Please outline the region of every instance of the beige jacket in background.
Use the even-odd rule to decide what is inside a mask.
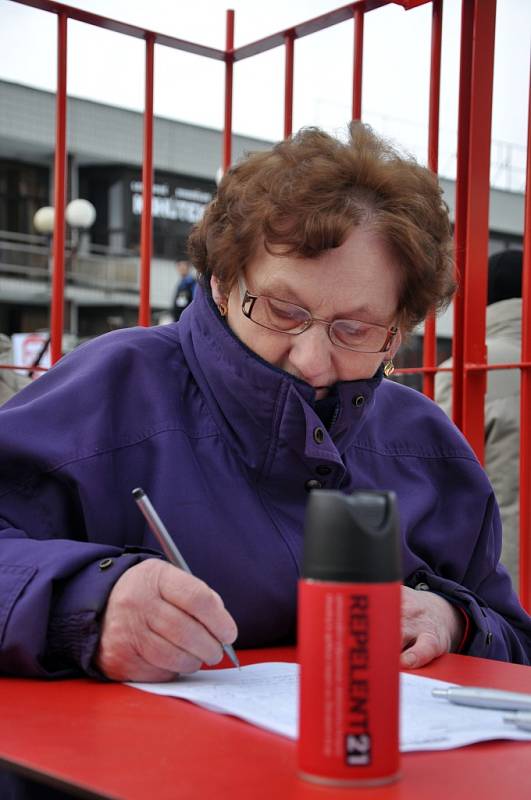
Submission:
[[[501,560],[510,572],[514,587],[518,591],[519,525],[519,462],[520,440],[520,371],[516,369],[488,371],[487,376],[487,391],[485,397],[485,468],[492,484],[500,509],[503,527],[503,540]],[[513,298],[492,304],[486,308],[486,339],[488,364],[519,362],[521,357],[521,334],[522,302],[521,298]],[[435,400],[451,417],[451,373],[437,373],[435,384]],[[451,358],[439,366],[452,366]]]

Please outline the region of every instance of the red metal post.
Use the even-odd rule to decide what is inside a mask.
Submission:
[[[362,78],[363,56],[364,13],[363,9],[358,6],[353,10],[354,28],[354,42],[353,65],[353,84],[352,117],[353,120],[361,120],[362,96]]]
[[[284,104],[284,138],[291,136],[292,130],[293,108],[294,61],[294,34],[292,30],[285,34],[285,81]]]
[[[473,29],[469,171],[466,253],[464,336],[463,432],[480,460],[484,462],[484,399],[486,388],[486,371],[466,371],[467,363],[486,364],[486,327],[487,271],[489,232],[490,165],[494,53],[496,9],[496,0],[476,0]]]
[[[452,389],[452,416],[456,425],[462,429],[463,423],[463,390],[464,304],[464,282],[466,266],[465,259],[467,227],[468,177],[471,79],[474,0],[462,0],[459,93],[456,190],[455,205],[455,229],[454,233],[456,268],[458,287],[454,300],[454,315],[452,351],[453,368]]]
[[[439,124],[440,96],[441,47],[442,39],[442,0],[433,0],[432,11],[431,54],[430,79],[429,114],[428,159],[428,167],[437,175],[438,168]],[[436,366],[437,354],[435,315],[430,314],[424,324],[423,353],[423,366],[430,368]],[[425,372],[423,376],[423,393],[433,399],[434,395],[434,372]]]
[[[67,15],[61,11],[58,15],[57,42],[57,77],[56,100],[56,139],[54,169],[54,205],[55,211],[53,241],[53,265],[50,333],[51,339],[51,364],[57,363],[62,354],[62,345],[64,310],[65,218],[66,188],[66,123],[67,83]]]
[[[152,195],[153,173],[153,98],[154,76],[154,37],[147,33],[146,40],[145,67],[145,98],[142,185],[143,202],[142,207],[141,232],[140,302],[138,322],[139,326],[150,326],[150,280],[152,245]]]
[[[519,552],[519,575],[520,597],[522,604],[529,614],[531,611],[531,367],[529,363],[531,359],[531,83],[528,109],[528,131],[526,185],[522,288],[522,361],[528,365],[521,370],[520,467],[520,529]]]
[[[226,18],[226,40],[225,63],[225,102],[224,121],[223,144],[223,151],[222,158],[223,172],[227,171],[231,164],[232,158],[231,148],[232,142],[232,116],[233,94],[233,74],[234,52],[234,11],[229,9]]]

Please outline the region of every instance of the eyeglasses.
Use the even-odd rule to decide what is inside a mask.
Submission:
[[[336,319],[331,322],[315,317],[306,309],[293,303],[262,295],[253,295],[248,291],[241,274],[238,281],[242,305],[242,313],[249,319],[258,325],[267,329],[292,335],[298,335],[309,329],[313,323],[318,322],[327,326],[329,338],[334,345],[344,349],[365,353],[387,352],[398,331],[396,326],[387,327],[383,325],[352,319]]]

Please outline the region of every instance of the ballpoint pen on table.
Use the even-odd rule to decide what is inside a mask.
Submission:
[[[531,732],[531,712],[525,712],[519,711],[504,716],[504,722],[513,724],[519,729]]]
[[[451,686],[447,688],[436,688],[432,690],[432,696],[446,699],[455,704],[502,710],[517,711],[522,710],[531,712],[531,694],[498,690],[490,688],[461,686]]]
[[[136,488],[131,492],[143,515],[169,561],[186,572],[192,575],[192,572],[150,501],[145,492],[140,488]],[[221,643],[223,649],[235,667],[240,668],[239,661],[233,648],[230,644]]]

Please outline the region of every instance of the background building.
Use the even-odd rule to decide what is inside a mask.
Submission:
[[[141,113],[72,97],[68,101],[68,201],[79,197],[89,200],[96,209],[96,220],[88,231],[68,229],[66,268],[66,329],[73,337],[86,338],[116,327],[136,324],[138,307],[140,222],[142,207],[141,169],[143,134]],[[53,206],[53,160],[55,137],[55,94],[18,84],[0,80],[0,332],[8,334],[45,329],[49,326],[50,280],[50,239],[36,232],[33,222],[35,211],[44,206]],[[186,255],[186,236],[215,192],[221,157],[221,131],[162,118],[154,119],[153,254],[151,278],[151,302],[154,323],[168,310],[177,278],[174,262]],[[492,189],[490,200],[490,251],[521,245],[524,213],[524,198],[522,193]],[[439,361],[449,355],[452,331],[451,309],[438,322]],[[421,330],[400,353],[400,366],[421,365]],[[270,146],[269,141],[233,136],[233,157],[235,161],[245,152]],[[453,219],[454,181],[440,179]]]
[[[85,100],[68,98],[68,200],[80,197],[90,201],[96,209],[96,219],[88,232],[67,229],[66,288],[66,330],[80,337],[92,336],[113,327],[136,324],[138,303],[140,228],[142,205],[142,114]],[[55,94],[0,80],[0,331],[8,334],[48,327],[50,295],[50,240],[36,232],[33,221],[35,211],[44,206],[53,206],[53,166],[55,135]],[[154,130],[153,245],[151,300],[154,320],[169,307],[177,277],[175,261],[186,256],[186,241],[191,225],[199,219],[215,191],[221,156],[221,132],[157,117]],[[235,159],[250,150],[260,149],[271,143],[235,136],[233,144]]]

